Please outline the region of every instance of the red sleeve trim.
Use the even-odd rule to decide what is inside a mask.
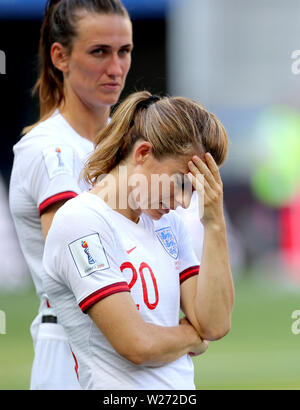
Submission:
[[[180,284],[181,284],[186,280],[193,276],[198,275],[199,271],[200,265],[195,265],[197,266],[193,266],[186,269],[180,273]]]
[[[51,197],[42,202],[39,207],[39,213],[41,216],[43,212],[51,205],[57,202],[64,200],[67,200],[76,197],[78,194],[72,191],[67,191],[54,195]]]
[[[79,304],[79,306],[84,313],[86,313],[86,310],[94,304],[99,301],[113,294],[123,292],[130,292],[130,290],[127,282],[120,282],[118,283],[114,283],[96,291],[87,297],[82,301]]]

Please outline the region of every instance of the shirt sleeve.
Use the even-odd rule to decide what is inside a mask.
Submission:
[[[181,284],[188,279],[193,276],[198,275],[200,266],[200,262],[198,257],[196,255],[194,249],[193,239],[189,231],[186,226],[185,222],[182,216],[176,215],[177,225],[179,254],[180,280],[180,284]],[[201,232],[199,232],[199,236],[201,236]]]
[[[79,184],[79,177],[80,169],[82,165],[78,155],[71,146],[54,144],[34,148],[28,170],[27,180],[29,181],[29,191],[37,205],[40,215],[51,205],[59,201],[70,199],[78,195],[81,191]]]
[[[176,209],[176,213],[180,216],[183,221],[190,238],[194,251],[196,256],[199,260],[201,262],[203,250],[204,234],[204,228],[200,218],[198,202],[198,195],[196,191],[194,191],[191,201],[190,205],[186,210],[180,207]]]
[[[126,256],[117,239],[105,221],[99,216],[96,220],[86,215],[72,213],[72,217],[61,217],[63,213],[59,210],[56,214],[45,245],[44,263],[46,270],[54,279],[62,282],[70,288],[76,299],[78,305],[85,314],[87,309],[97,302],[113,294],[123,292],[130,292],[127,282],[120,269],[122,262]],[[96,225],[97,231],[92,227]],[[61,210],[66,207],[64,205]]]

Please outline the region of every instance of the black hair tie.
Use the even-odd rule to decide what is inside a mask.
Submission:
[[[146,109],[151,105],[160,100],[160,99],[161,98],[156,95],[152,95],[147,99],[139,102],[136,107],[136,111],[144,109]]]
[[[140,101],[137,105],[135,111],[136,112],[141,110],[146,109],[151,105],[160,100],[160,97],[156,96],[158,95],[153,95],[148,98],[148,99]],[[134,119],[133,118],[130,124],[130,128],[133,127],[134,123]]]

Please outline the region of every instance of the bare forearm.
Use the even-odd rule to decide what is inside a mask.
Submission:
[[[197,281],[197,289],[195,299],[195,311],[197,319],[203,332],[203,337],[210,340],[217,339],[224,336],[230,328],[231,316],[234,300],[234,289],[230,265],[226,233],[226,228],[224,220],[219,223],[209,224],[205,226],[205,236],[201,266]]]
[[[151,367],[164,365],[173,361],[188,353],[193,352],[196,354],[202,354],[207,348],[207,344],[201,341],[194,328],[184,319],[184,322],[178,326],[174,327],[163,327],[147,324],[147,332],[144,333],[148,342],[147,349],[143,351],[144,358],[142,364]],[[195,353],[195,345],[197,345]]]
[[[223,185],[218,166],[210,153],[206,153],[203,160],[195,155],[188,164],[190,170],[189,174],[194,187],[200,194],[200,198],[202,198],[201,207],[203,206],[203,214],[201,219],[205,229],[203,251],[200,270],[197,279],[187,281],[187,284],[183,284],[181,292],[181,301],[184,311],[191,322],[197,329],[202,338],[208,340],[214,340],[219,339],[227,334],[230,328],[232,311],[234,298],[234,292],[233,285],[226,234],[226,229],[223,210]],[[199,178],[200,173],[204,178]]]
[[[88,313],[92,319],[119,355],[138,365],[162,365],[173,361],[191,351],[200,354],[205,350],[205,346],[202,346],[202,341],[194,327],[185,319],[181,319],[179,326],[165,327],[145,322],[138,312],[131,296],[126,292],[112,295],[98,302],[89,309]]]

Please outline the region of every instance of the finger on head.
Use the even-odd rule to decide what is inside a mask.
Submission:
[[[205,157],[207,161],[207,165],[208,167],[212,173],[215,179],[219,182],[221,181],[221,179],[218,165],[217,164],[215,161],[215,160],[211,154],[207,152],[205,155]]]

